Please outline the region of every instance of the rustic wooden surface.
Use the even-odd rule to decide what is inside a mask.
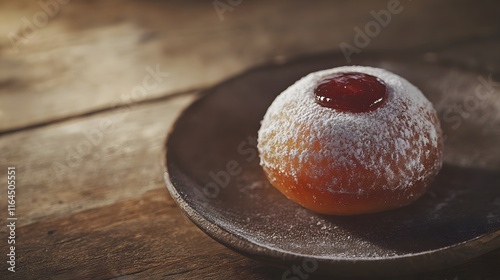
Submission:
[[[281,279],[284,269],[272,268],[234,253],[212,240],[195,227],[177,208],[164,187],[160,162],[163,139],[176,116],[195,98],[199,91],[254,65],[276,58],[338,49],[340,42],[352,43],[356,26],[364,26],[371,18],[370,11],[384,9],[389,1],[244,1],[221,19],[210,1],[70,1],[66,4],[59,4],[45,24],[35,25],[31,33],[24,26],[43,10],[38,1],[0,1],[0,167],[2,225],[1,230],[1,279],[110,279]],[[500,69],[500,26],[497,15],[500,7],[495,1],[450,1],[401,1],[403,9],[363,50],[395,50],[414,49],[435,50],[448,58],[473,67],[478,65],[497,75]],[[500,275],[500,249],[460,266],[424,275],[407,276],[406,279],[494,279]],[[6,166],[15,166],[17,173],[17,273],[8,273],[6,262],[7,237],[6,218]],[[135,86],[141,86],[148,73],[147,67],[165,72],[157,85],[138,95],[133,94]],[[8,34],[17,34],[18,41],[13,43]]]

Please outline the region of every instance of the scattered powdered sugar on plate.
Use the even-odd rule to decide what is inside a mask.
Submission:
[[[324,190],[333,193],[359,193],[363,190],[381,188],[376,185],[376,178],[383,178],[388,182],[382,188],[392,190],[409,188],[415,181],[424,179],[431,173],[437,173],[441,166],[441,161],[433,163],[432,168],[426,168],[425,163],[430,158],[429,150],[440,150],[440,129],[436,114],[432,105],[418,89],[406,80],[395,74],[379,68],[356,66],[346,66],[312,73],[302,78],[279,95],[270,106],[264,117],[258,136],[258,147],[261,157],[261,165],[294,178],[305,175],[310,178],[329,178],[328,188]],[[371,112],[361,113],[342,112],[319,105],[315,100],[314,90],[322,79],[335,73],[360,72],[375,76],[384,81],[387,87],[387,100],[382,106]],[[330,176],[341,170],[350,170],[352,166],[373,172],[376,176],[371,186],[357,186],[357,174],[351,174],[349,178],[349,188],[339,188],[336,176]],[[316,186],[306,186],[312,188]]]

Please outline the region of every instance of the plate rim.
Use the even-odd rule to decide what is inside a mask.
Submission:
[[[350,257],[332,258],[327,256],[307,255],[259,244],[225,228],[205,216],[190,205],[177,190],[177,187],[170,177],[168,161],[168,151],[169,141],[176,129],[181,118],[196,106],[215,93],[217,89],[247,74],[271,67],[277,68],[291,64],[296,64],[308,59],[314,58],[344,56],[341,52],[336,51],[324,52],[288,57],[282,57],[250,67],[216,83],[211,86],[196,93],[197,98],[180,112],[168,131],[162,147],[161,156],[161,162],[164,182],[172,198],[186,216],[200,229],[214,240],[228,248],[250,258],[266,262],[266,264],[282,267],[302,259],[313,259],[322,264],[334,264],[333,268],[341,266],[373,265],[371,266],[387,265],[392,266],[402,264],[408,264],[408,260],[418,258],[424,260],[416,267],[425,267],[425,270],[408,269],[404,266],[398,266],[396,275],[405,273],[430,271],[462,263],[489,252],[500,248],[500,230],[486,234],[458,243],[436,249],[413,253],[407,253],[399,255],[386,257],[358,258]],[[427,50],[406,50],[391,52],[376,51],[364,52],[358,55],[358,59],[363,59],[363,57],[372,58],[382,55],[392,58],[414,54],[424,55]],[[351,274],[340,274],[351,276],[373,275],[372,271],[358,271]],[[456,258],[451,262],[443,262],[449,254],[462,255],[466,257]],[[462,69],[478,73],[485,70],[481,68],[473,68],[455,65]],[[430,254],[442,261],[427,261]],[[327,274],[332,273],[331,269],[326,269]],[[485,246],[490,243],[494,246]],[[433,62],[437,65],[442,63]]]

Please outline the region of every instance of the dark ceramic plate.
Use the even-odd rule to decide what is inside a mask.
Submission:
[[[165,179],[171,195],[190,219],[211,237],[235,251],[270,264],[288,267],[294,263],[301,265],[308,271],[351,276],[411,273],[441,268],[463,262],[500,246],[500,94],[487,84],[488,74],[476,69],[465,69],[441,61],[431,54],[412,54],[397,55],[371,54],[359,55],[353,64],[381,67],[401,75],[419,87],[438,109],[445,135],[445,164],[429,191],[411,206],[377,214],[346,217],[326,216],[311,212],[288,200],[270,185],[260,167],[255,144],[260,122],[269,105],[278,94],[298,79],[311,72],[347,64],[341,54],[325,54],[288,61],[278,61],[249,71],[205,91],[202,97],[185,110],[172,129],[166,143]]]

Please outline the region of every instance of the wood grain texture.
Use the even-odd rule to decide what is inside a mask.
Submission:
[[[15,275],[6,270],[6,262],[1,258],[0,279],[281,279],[286,268],[272,268],[234,253],[212,240],[195,227],[174,204],[164,186],[160,164],[163,140],[174,119],[196,96],[197,89],[203,89],[254,65],[276,58],[338,49],[341,42],[353,43],[356,26],[362,27],[373,18],[369,11],[379,11],[387,6],[387,0],[371,1],[244,1],[221,20],[210,1],[82,1],[74,0],[46,12],[37,1],[0,1],[0,167],[17,166],[18,271]],[[391,50],[424,49],[446,54],[445,58],[475,67],[484,67],[495,75],[500,71],[500,30],[497,1],[402,1],[403,9],[363,50]],[[500,249],[462,265],[441,271],[395,279],[495,279],[500,273]],[[156,86],[148,83],[146,92],[136,92],[150,72],[147,67],[167,73],[159,77]],[[7,229],[2,215],[0,249],[5,257]],[[46,24],[35,24],[36,16],[43,12],[48,15]],[[7,208],[3,194],[0,198],[0,209]],[[1,171],[0,182],[6,182],[6,173]],[[6,185],[1,183],[0,193],[6,193]],[[308,279],[332,279],[318,276]]]
[[[252,271],[258,264],[235,254],[212,240],[196,228],[180,212],[164,188],[147,191],[139,198],[135,198],[111,205],[81,212],[70,217],[51,219],[23,227],[19,232],[19,262],[24,264],[16,276],[20,279],[34,279],[43,275],[50,276],[54,279],[106,279],[127,276],[137,279],[176,279],[181,276],[190,278],[217,279],[222,271],[230,275],[237,275],[240,270]],[[196,255],[192,250],[196,247]],[[251,276],[259,276],[256,272]],[[265,279],[257,277],[252,279]]]
[[[64,279],[209,279],[280,279],[287,268],[272,268],[234,253],[211,239],[195,227],[181,212],[169,196],[161,177],[160,161],[162,140],[176,115],[194,98],[193,93],[159,102],[134,106],[126,110],[116,110],[41,128],[24,131],[0,137],[0,150],[3,157],[2,166],[15,165],[18,171],[18,214],[20,218],[18,230],[18,272],[14,275],[7,271],[5,262],[1,266],[0,279],[37,279],[41,278]],[[457,267],[423,275],[413,275],[398,279],[453,279],[457,277],[492,277],[500,272],[496,261],[500,256],[500,249],[490,254]],[[93,146],[89,156],[84,156],[80,164],[62,169],[61,182],[52,165],[55,160],[64,164],[67,154],[66,146],[76,148],[80,142],[90,142],[82,131],[91,131],[105,120],[113,120],[113,128],[106,131],[100,144]],[[6,209],[5,200],[0,200],[0,209]],[[10,149],[11,143],[21,143],[16,149]],[[3,226],[0,231],[2,236],[8,234]],[[314,279],[331,279],[316,275]],[[6,189],[2,184],[0,191],[5,194]],[[0,181],[7,180],[3,173]]]
[[[158,68],[170,75],[140,97],[149,99],[208,86],[251,66],[278,57],[338,49],[341,42],[354,44],[355,26],[362,28],[374,18],[369,12],[387,9],[387,1],[314,1],[245,1],[219,17],[211,2],[201,1],[186,3],[182,1],[70,1],[43,9],[37,1],[1,1],[0,9],[0,41],[0,131],[12,130],[108,108],[122,104],[127,104],[148,73],[147,67]],[[454,42],[493,37],[500,33],[494,1],[484,1],[480,4],[470,1],[401,1],[402,12],[392,15],[390,23],[361,50],[399,49],[446,46]],[[44,2],[59,3],[54,0]]]
[[[238,255],[214,241],[197,229],[180,211],[173,202],[164,188],[147,191],[141,196],[110,205],[91,209],[68,216],[49,219],[24,226],[19,231],[19,261],[22,265],[15,279],[37,279],[46,277],[52,279],[257,279],[281,279],[287,268],[273,268]],[[500,273],[497,261],[500,256],[500,249],[489,254],[458,267],[432,273],[384,279],[466,279],[492,279]],[[313,275],[312,279],[333,279],[330,277]],[[3,268],[0,273],[1,277],[10,276]]]
[[[16,166],[18,174],[18,183],[21,187],[18,209],[19,215],[23,217],[20,223],[24,225],[56,215],[65,215],[135,197],[151,189],[164,188],[161,167],[161,154],[162,144],[170,126],[180,111],[194,99],[193,94],[187,94],[181,97],[174,98],[158,103],[128,107],[39,129],[29,130],[1,137],[0,142],[1,166]],[[0,200],[0,209],[5,209],[7,200]],[[6,173],[1,173],[0,180],[6,181]],[[20,143],[13,149],[12,143]]]

